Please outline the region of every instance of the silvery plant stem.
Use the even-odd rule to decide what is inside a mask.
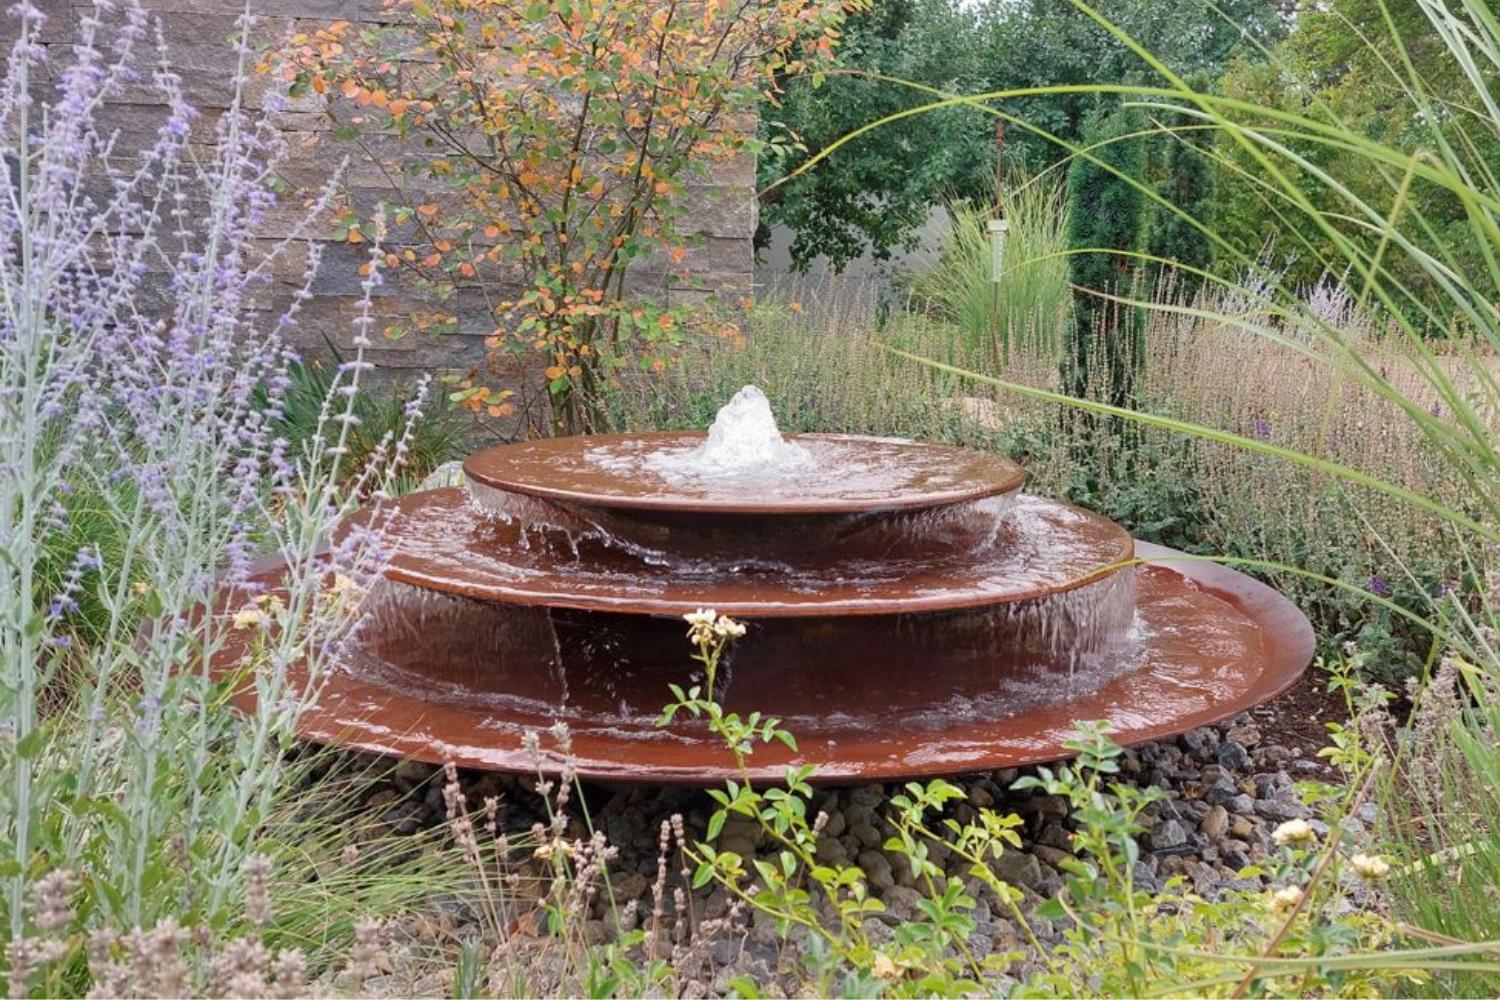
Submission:
[[[24,597],[33,592],[36,555],[34,540],[35,497],[39,494],[35,445],[37,387],[43,338],[24,283],[7,280],[4,302],[13,331],[10,345],[1,357],[5,398],[4,446],[11,459],[0,484],[0,527],[6,531],[4,557],[0,564],[4,594],[18,597],[7,601],[3,637],[5,713],[14,747],[14,811],[10,833],[16,872],[10,883],[11,939],[19,938],[24,929],[25,866],[29,856],[32,765],[25,751],[35,725],[37,637],[27,624],[32,612]],[[18,114],[20,177],[11,198],[18,218],[28,200],[30,106],[23,101]],[[17,265],[23,276],[33,269],[35,252],[27,225],[20,227]],[[28,60],[20,61],[19,86],[24,90],[30,87]],[[32,28],[28,21],[22,27],[19,45],[30,48]]]

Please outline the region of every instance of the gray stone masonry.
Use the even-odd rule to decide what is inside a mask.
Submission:
[[[672,270],[646,259],[633,269],[629,286],[635,292],[683,302],[701,297],[703,288],[735,299],[750,292],[753,266],[752,238],[756,222],[753,160],[748,156],[714,168],[710,177],[689,187],[684,230],[695,238],[683,266],[692,276],[686,283]],[[353,144],[333,138],[333,124],[318,100],[310,97],[272,115],[271,121],[287,139],[287,156],[279,169],[287,186],[282,202],[264,225],[263,237],[274,241],[304,219],[309,198],[326,184],[340,163],[349,158],[342,185],[357,207],[397,198],[378,162],[422,155],[395,138],[364,139],[373,160]],[[173,69],[182,76],[186,99],[200,112],[192,135],[197,142],[212,143],[215,123],[231,100],[235,63],[229,39],[244,5],[236,0],[143,0],[143,5],[159,19]],[[456,331],[442,334],[409,334],[397,340],[378,340],[371,357],[388,380],[424,370],[436,373],[464,370],[484,360],[484,337],[496,327],[486,303],[510,293],[502,281],[489,287],[464,288],[440,307],[459,316]],[[308,356],[326,353],[325,340],[348,348],[360,293],[356,269],[364,258],[363,248],[332,242],[331,226],[320,234],[326,241],[322,263],[295,345]],[[258,39],[268,42],[339,19],[368,24],[390,20],[380,0],[251,0]],[[105,124],[119,132],[121,150],[150,143],[163,116],[154,94],[143,87],[120,98],[104,111]],[[47,17],[41,38],[64,61],[82,12],[90,6],[67,0],[32,0]],[[416,283],[396,279],[380,289],[375,311],[380,320],[394,321],[438,306]],[[284,308],[303,277],[298,259],[289,257],[258,305],[271,312]],[[255,83],[247,105],[260,109],[264,83]],[[0,41],[15,36],[15,19],[2,19]]]

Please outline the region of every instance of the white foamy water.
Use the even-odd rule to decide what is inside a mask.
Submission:
[[[815,463],[809,450],[782,437],[767,398],[759,388],[747,384],[719,410],[702,444],[688,451],[654,453],[647,460],[648,465],[667,476],[696,478],[730,476],[746,473],[774,473],[808,469]]]

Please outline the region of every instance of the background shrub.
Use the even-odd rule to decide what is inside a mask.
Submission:
[[[1057,344],[1072,301],[1068,281],[1067,234],[1069,217],[1063,190],[1054,182],[1017,175],[1002,188],[997,203],[959,200],[947,203],[949,225],[932,266],[914,273],[907,279],[908,308],[952,325],[972,353],[991,352],[1002,359],[1011,345]],[[995,280],[988,223],[996,214],[996,206],[1008,225],[999,282]]]

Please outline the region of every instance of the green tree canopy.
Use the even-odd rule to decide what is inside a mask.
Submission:
[[[1129,181],[1145,172],[1145,120],[1138,110],[1098,106],[1085,120],[1083,141],[1087,154],[1072,159],[1068,170],[1070,278],[1075,288],[1075,305],[1065,369],[1069,391],[1079,397],[1088,395],[1090,370],[1096,358],[1106,366],[1110,381],[1108,401],[1117,406],[1131,405],[1135,371],[1144,352],[1140,348],[1141,327],[1139,313],[1114,301],[1113,296],[1128,296],[1139,268],[1131,252],[1141,247],[1145,217],[1145,199],[1140,189]]]
[[[969,196],[987,189],[993,173],[993,118],[975,109],[955,108],[922,115],[884,127],[845,146],[815,168],[770,191],[762,200],[762,228],[780,222],[795,231],[791,257],[801,267],[821,255],[838,268],[867,251],[880,260],[912,242],[914,229],[925,220],[930,206],[949,196]],[[852,15],[845,24],[839,59],[849,69],[913,81],[955,92],[973,92],[983,81],[978,15],[949,0],[883,0],[870,10]],[[760,181],[763,188],[795,169],[798,164],[861,126],[925,101],[923,96],[894,84],[861,76],[834,74],[817,86],[807,77],[789,80],[779,106],[767,104],[761,110],[761,137],[768,145],[760,160]]]
[[[1089,84],[1149,84],[1161,82],[1156,72],[1116,36],[1068,0],[986,0],[995,14],[985,19],[986,90]],[[1285,34],[1286,22],[1280,3],[1264,0],[1093,0],[1089,5],[1181,76],[1216,78],[1236,58],[1251,60]],[[1090,94],[1049,94],[1012,100],[1004,110],[1069,142],[1077,142],[1097,99]],[[1032,170],[1059,160],[1067,151],[1055,143],[1017,129],[1011,132],[1015,154],[1024,156]]]
[[[1040,86],[1154,81],[1154,72],[1119,39],[1067,0],[884,0],[847,20],[840,58],[846,69],[897,78],[958,94]],[[957,107],[898,120],[846,144],[807,173],[770,191],[763,200],[763,222],[793,229],[792,257],[801,266],[822,255],[837,268],[867,251],[880,260],[909,243],[933,204],[953,198],[990,199],[995,171],[994,116],[971,108]],[[1180,73],[1217,77],[1236,56],[1252,57],[1286,33],[1281,4],[1268,0],[1095,0],[1092,5]],[[929,96],[897,85],[854,75],[833,75],[820,87],[808,79],[788,80],[782,103],[762,107],[762,139],[769,145],[759,171],[763,189],[858,127],[930,100]],[[1007,101],[1003,110],[1066,141],[1077,141],[1094,98],[1083,95],[1050,94]],[[1006,158],[1033,172],[1060,161],[1068,150],[1021,128],[1008,129]]]

